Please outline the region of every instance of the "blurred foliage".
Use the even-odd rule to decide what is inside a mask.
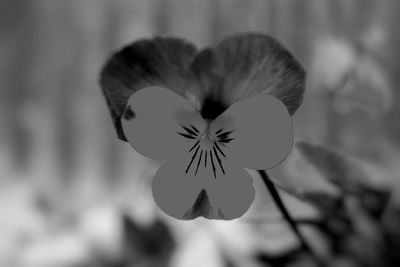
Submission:
[[[308,200],[315,203],[320,209],[322,215],[320,221],[313,223],[329,236],[332,244],[332,250],[335,256],[347,257],[355,262],[357,266],[376,266],[391,260],[386,257],[385,252],[391,249],[395,250],[399,247],[385,247],[384,239],[382,241],[383,234],[386,230],[380,223],[383,212],[387,206],[390,192],[388,187],[383,189],[371,184],[370,174],[360,165],[353,159],[330,148],[324,146],[302,142],[297,144],[298,147],[302,153],[314,167],[324,175],[324,177],[336,185],[340,188],[341,194],[337,197],[326,201],[331,197],[321,193],[325,201],[320,201],[321,195],[317,198],[309,198]]]

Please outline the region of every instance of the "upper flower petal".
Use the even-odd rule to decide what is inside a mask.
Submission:
[[[160,168],[157,172],[154,178],[152,187],[154,199],[160,208],[169,215],[179,219],[193,219],[200,216],[212,219],[221,219],[228,220],[240,217],[247,211],[254,199],[255,195],[255,191],[252,185],[252,178],[246,171],[228,161],[223,162],[224,173],[220,170],[216,158],[212,164],[210,156],[206,157],[204,153],[198,152],[195,158],[196,163],[191,168],[187,169],[188,164],[192,159],[191,155],[183,156],[169,159]],[[213,176],[213,167],[217,168],[217,175]],[[205,158],[209,162],[205,166]]]
[[[136,92],[129,99],[121,120],[124,133],[129,142],[137,152],[154,159],[164,159],[177,154],[184,154],[196,140],[200,138],[201,133],[206,129],[207,124],[200,115],[186,99],[174,92],[157,86],[153,86]]]
[[[291,151],[293,144],[293,130],[291,117],[283,103],[274,97],[267,94],[262,94],[236,102],[232,105],[211,124],[212,132],[217,133],[215,139],[223,145],[228,158],[236,162],[243,167],[256,170],[272,168],[283,160]],[[227,132],[229,135],[219,134],[217,132]],[[224,128],[224,131],[219,130]]]
[[[280,44],[272,38],[266,35],[254,33],[244,33],[228,37],[215,46],[203,49],[199,53],[194,45],[184,40],[170,37],[159,37],[138,41],[124,48],[113,55],[107,62],[102,70],[100,83],[109,108],[119,138],[126,141],[120,120],[129,97],[138,90],[150,86],[158,85],[176,92],[189,100],[205,119],[215,119],[236,101],[262,93],[266,93],[276,97],[283,102],[291,115],[296,111],[302,101],[305,81],[305,72],[297,60]]]
[[[231,36],[223,40],[213,48],[203,50],[195,59],[194,68],[204,89],[208,94],[205,98],[219,98],[223,104],[228,106],[238,100],[253,96],[260,93],[266,93],[276,97],[284,103],[291,115],[296,111],[301,104],[305,85],[305,71],[291,53],[278,42],[270,36],[256,33],[245,33]]]
[[[121,126],[120,120],[128,100],[133,93],[143,88],[155,85],[159,85],[172,90],[184,96],[188,95],[188,90],[196,87],[188,87],[186,78],[190,64],[198,49],[193,44],[181,39],[170,37],[157,37],[152,39],[146,39],[135,42],[114,54],[106,63],[101,73],[100,83],[105,97],[119,138],[127,141]]]

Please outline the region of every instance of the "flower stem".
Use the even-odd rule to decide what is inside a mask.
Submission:
[[[308,244],[302,233],[300,231],[295,220],[291,216],[288,211],[279,194],[274,184],[273,184],[265,170],[258,170],[261,177],[269,191],[274,201],[292,230],[299,240],[301,246],[303,250],[310,254],[310,256],[317,262],[318,266],[322,267],[326,266],[323,260],[318,257]]]

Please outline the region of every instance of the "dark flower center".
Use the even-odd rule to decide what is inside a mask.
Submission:
[[[211,96],[208,96],[204,101],[202,106],[201,109],[201,116],[205,119],[213,120],[219,116],[221,114],[227,109],[227,106],[221,101]]]

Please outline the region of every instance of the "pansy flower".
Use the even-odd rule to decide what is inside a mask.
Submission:
[[[298,61],[277,41],[266,35],[254,33],[245,33],[228,37],[214,46],[198,50],[194,44],[181,39],[170,37],[159,37],[137,41],[114,54],[107,62],[101,74],[101,85],[119,138],[130,143],[136,151],[149,158],[165,160],[153,178],[152,190],[155,201],[164,212],[178,219],[191,219],[201,216],[208,218],[229,220],[240,217],[247,211],[254,199],[255,193],[251,176],[244,168],[258,170],[272,168],[284,160],[291,150],[293,143],[292,115],[300,105],[304,89],[305,73]]]

